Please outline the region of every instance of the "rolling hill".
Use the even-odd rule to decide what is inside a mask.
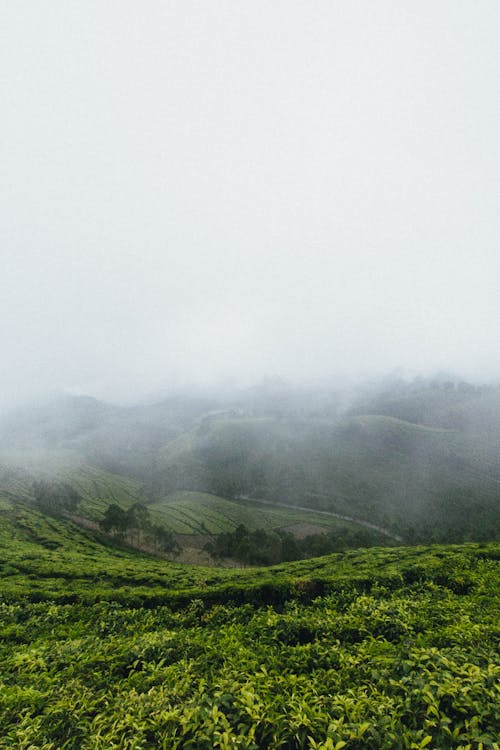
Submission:
[[[282,401],[280,413],[252,413],[240,403],[231,408],[180,407],[174,419],[172,406],[135,411],[85,402],[63,406],[79,416],[72,424],[54,408],[0,428],[0,745],[4,748],[36,747],[42,750],[153,750],[157,748],[243,750],[400,750],[497,750],[500,721],[498,696],[499,544],[485,539],[498,535],[499,440],[493,415],[495,400],[489,393],[488,430],[467,391],[440,400],[429,393],[398,393],[404,405],[426,403],[427,417],[414,421],[394,398],[389,409],[376,404],[340,414],[304,410],[304,402]],[[216,567],[203,550],[204,540],[290,542],[290,531],[298,541],[333,536],[341,543],[337,553],[263,567]],[[118,532],[104,533],[99,524],[111,507],[151,525],[137,530],[138,539],[157,526],[186,542],[176,561],[132,548]],[[465,545],[415,545],[420,536],[430,540],[471,538]],[[393,545],[354,550],[356,531],[369,534],[367,542]],[[467,418],[467,428],[447,421],[447,402]],[[362,523],[378,524],[391,533],[404,535],[404,546]],[[189,557],[212,565],[180,564]]]
[[[348,416],[335,424],[321,424],[291,420],[213,418],[181,445],[176,441],[173,455],[166,446],[161,455],[166,477],[170,465],[176,461],[183,467],[183,485],[195,489],[205,488],[224,497],[246,496],[336,512],[363,520],[370,520],[411,540],[418,539],[452,540],[482,538],[499,533],[500,441],[494,436],[473,435],[456,430],[420,425],[383,415]]]
[[[382,543],[372,526],[406,542],[497,540],[500,533],[500,388],[418,381],[410,384],[392,383],[376,392],[365,392],[341,410],[338,394],[274,393],[272,399],[255,390],[235,395],[232,400],[177,397],[155,404],[131,407],[110,406],[88,398],[67,397],[39,407],[14,413],[0,422],[0,497],[29,500],[34,481],[52,476],[54,481],[71,486],[80,498],[79,514],[89,521],[99,522],[110,503],[126,508],[136,503],[147,504],[156,523],[177,535],[180,543],[198,551],[209,536],[234,531],[241,523],[249,530],[289,529],[299,537],[307,527],[313,533],[344,530],[346,538],[361,528],[374,530],[375,537],[366,543]],[[337,519],[319,515],[319,511],[338,515]]]

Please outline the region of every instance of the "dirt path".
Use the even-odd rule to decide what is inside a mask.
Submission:
[[[376,531],[400,543],[405,543],[402,537],[378,525],[371,522],[359,519],[346,515],[339,514],[332,511],[319,510],[314,508],[293,505],[281,502],[251,498],[247,496],[239,495],[240,499],[271,506],[275,506],[285,508],[292,510],[298,510],[321,515],[327,516],[354,523],[359,525]]]

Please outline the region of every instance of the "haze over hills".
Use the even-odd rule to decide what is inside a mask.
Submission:
[[[297,538],[335,536],[335,544],[345,546],[376,543],[486,540],[498,538],[500,530],[500,388],[442,380],[417,380],[410,382],[398,381],[360,389],[356,397],[341,390],[296,390],[276,381],[233,394],[201,397],[178,395],[157,403],[128,406],[111,405],[88,397],[65,397],[28,409],[18,410],[3,419],[0,426],[0,496],[13,501],[33,502],[33,486],[41,480],[73,488],[79,498],[78,517],[81,523],[100,524],[109,505],[116,504],[125,509],[137,504],[146,505],[155,524],[174,535],[180,547],[197,550],[192,559],[203,559],[202,546],[243,526],[248,532],[283,533]],[[261,544],[270,546],[272,538],[263,537]]]

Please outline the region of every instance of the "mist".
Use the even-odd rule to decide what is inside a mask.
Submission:
[[[0,409],[57,392],[93,395],[113,401],[136,400],[165,389],[248,386],[268,376],[300,384],[378,375],[398,369],[416,374],[444,371],[481,381],[500,378],[499,222],[500,6],[494,1],[354,2],[148,2],[16,2],[3,2],[0,29],[1,150]]]

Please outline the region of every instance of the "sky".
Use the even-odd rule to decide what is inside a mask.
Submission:
[[[500,10],[498,0],[261,0],[147,0],[0,0],[0,407],[56,392],[86,393],[113,400],[133,400],[159,389],[227,383],[251,384],[266,376],[301,382],[388,372],[398,368],[414,373],[454,372],[475,380],[500,379]]]

